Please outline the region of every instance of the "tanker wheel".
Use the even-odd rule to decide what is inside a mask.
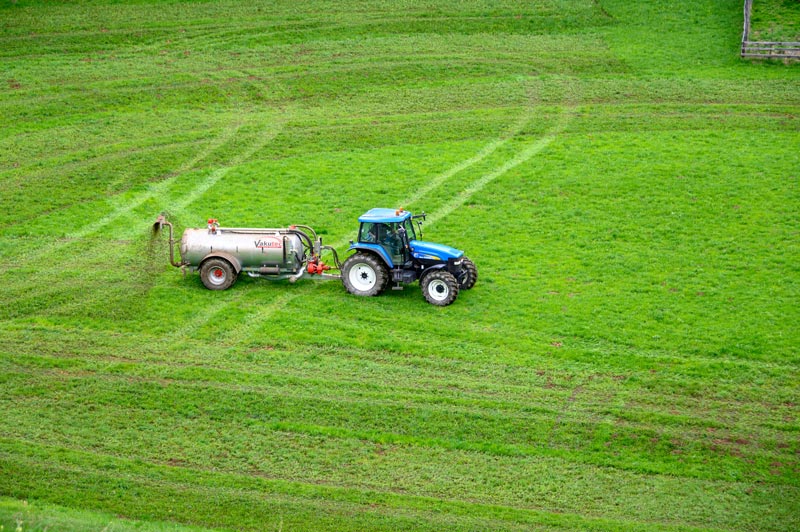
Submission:
[[[356,253],[347,259],[344,263],[341,271],[343,284],[345,288],[349,293],[360,296],[374,296],[379,294],[384,291],[388,283],[389,279],[388,271],[385,265],[374,255],[367,253]]]
[[[436,270],[425,275],[422,280],[421,287],[425,299],[431,304],[439,306],[446,306],[452,303],[458,297],[459,287],[456,278],[449,272],[442,270]]]
[[[216,258],[212,258],[203,262],[200,268],[200,277],[205,287],[211,290],[224,290],[233,285],[237,277],[235,270],[229,262],[223,259]]]
[[[460,284],[459,289],[470,290],[475,284],[477,280],[478,276],[477,268],[473,262],[465,256],[462,261],[462,267],[467,273],[463,280]]]

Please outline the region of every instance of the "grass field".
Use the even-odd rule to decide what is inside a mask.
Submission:
[[[794,0],[754,0],[751,21],[751,32],[753,40],[770,41],[791,41],[796,42],[800,41],[800,1]]]
[[[0,530],[798,530],[800,522],[800,66],[739,60],[742,14],[740,0],[536,0],[529,2],[46,2],[0,2],[0,302]],[[424,237],[464,249],[481,271],[478,284],[447,308],[428,306],[416,285],[372,299],[349,296],[337,281],[269,282],[242,277],[231,290],[217,293],[168,265],[166,241],[149,230],[157,214],[167,212],[179,231],[215,217],[228,226],[312,225],[343,253],[362,213],[372,207],[401,207],[430,213]],[[781,23],[791,25],[794,5],[786,1]]]

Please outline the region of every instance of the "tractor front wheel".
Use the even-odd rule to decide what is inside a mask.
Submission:
[[[341,271],[343,284],[345,288],[349,293],[360,296],[374,296],[379,294],[384,291],[388,283],[389,279],[388,271],[385,265],[374,255],[367,253],[356,253],[347,259],[344,263]]]
[[[478,273],[477,268],[473,262],[469,258],[465,257],[462,260],[462,268],[466,271],[466,275],[464,276],[460,285],[460,288],[466,290],[470,289],[474,286],[476,282],[478,277]]]
[[[218,258],[211,258],[203,262],[200,268],[200,277],[205,287],[211,290],[224,290],[233,285],[237,277],[236,271],[228,261]]]
[[[424,297],[431,304],[439,306],[446,306],[452,303],[458,297],[459,287],[456,278],[449,272],[442,270],[437,270],[423,276],[421,287]]]

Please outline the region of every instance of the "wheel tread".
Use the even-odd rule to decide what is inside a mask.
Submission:
[[[342,282],[346,290],[350,293],[358,296],[369,297],[379,295],[385,290],[389,283],[389,275],[386,267],[381,260],[371,253],[358,252],[347,259],[342,266],[341,273]],[[350,271],[354,266],[362,263],[367,264],[374,270],[376,277],[376,283],[370,290],[361,290],[351,284],[349,277]]]
[[[476,283],[478,278],[478,273],[476,265],[468,258],[464,256],[462,264],[462,268],[467,269],[467,275],[462,284],[461,282],[460,288],[464,290],[468,290],[472,288]]]
[[[459,290],[459,286],[455,277],[447,271],[443,270],[436,270],[425,275],[421,283],[421,289],[426,300],[431,304],[438,306],[447,306],[454,302],[458,296]],[[435,281],[439,281],[443,282],[447,285],[448,291],[447,297],[440,300],[432,297],[430,287]]]
[[[227,260],[220,258],[209,258],[202,262],[200,266],[200,278],[205,287],[211,290],[225,290],[232,286],[237,281],[237,274],[235,268]],[[220,284],[211,283],[210,277],[211,273],[214,268],[220,268],[225,272],[226,278],[224,282]]]

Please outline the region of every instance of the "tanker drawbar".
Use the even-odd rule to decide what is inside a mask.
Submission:
[[[205,229],[185,229],[179,244],[180,261],[175,259],[175,242],[172,224],[162,215],[158,217],[153,226],[155,232],[167,226],[169,230],[170,263],[185,270],[199,271],[202,282],[208,289],[217,290],[227,289],[234,284],[239,274],[243,272],[252,277],[261,277],[274,280],[287,279],[292,283],[306,275],[339,280],[340,276],[326,272],[340,269],[338,255],[332,247],[322,245],[322,241],[310,226],[294,225],[287,228],[222,228],[216,219],[209,219]],[[335,265],[330,267],[321,260],[322,251],[330,251]]]

